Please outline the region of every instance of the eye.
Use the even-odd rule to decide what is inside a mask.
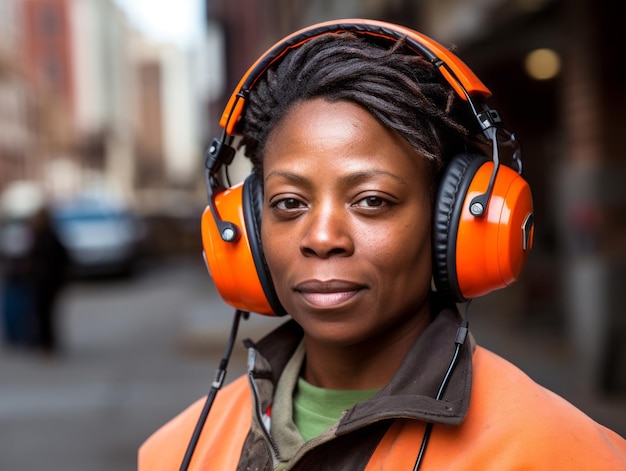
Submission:
[[[362,208],[378,208],[391,204],[386,200],[378,196],[368,196],[356,202],[354,206]]]
[[[285,212],[292,212],[301,210],[306,208],[306,206],[300,199],[289,197],[291,198],[287,198],[277,199],[269,203],[270,208]]]

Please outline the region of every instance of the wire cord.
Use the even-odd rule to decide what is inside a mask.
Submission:
[[[241,317],[247,318],[248,314],[247,312],[236,310],[228,341],[223,358],[221,360],[203,408],[198,420],[194,431],[189,443],[183,460],[181,464],[180,471],[187,471],[189,467],[190,463],[201,433],[217,393],[222,386],[226,375],[227,366],[233,349],[237,334]]]
[[[464,319],[457,331],[455,339],[455,350],[447,370],[441,383],[435,399],[437,400],[441,400],[454,370],[457,364],[460,351],[467,337],[469,330],[469,306],[471,303],[471,299],[466,305]],[[429,421],[426,425],[424,434],[416,461],[414,466],[413,471],[417,471],[420,469],[427,446],[432,432],[433,423]]]

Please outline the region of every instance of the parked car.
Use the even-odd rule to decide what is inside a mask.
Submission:
[[[141,218],[129,209],[119,205],[91,200],[80,200],[53,208],[53,218],[55,227],[62,242],[68,250],[72,264],[72,272],[78,276],[101,275],[119,275],[132,273],[140,253],[140,245],[145,236],[145,226]]]

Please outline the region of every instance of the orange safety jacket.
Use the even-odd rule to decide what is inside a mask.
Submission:
[[[563,399],[537,384],[513,365],[483,348],[465,344],[442,401],[433,400],[442,376],[448,366],[459,318],[453,310],[443,310],[433,321],[413,347],[391,382],[370,400],[357,405],[345,413],[334,427],[306,443],[294,458],[282,459],[263,423],[261,415],[271,403],[274,384],[302,335],[293,321],[287,323],[250,350],[250,374],[233,381],[217,395],[191,462],[189,470],[246,470],[271,471],[281,460],[285,470],[367,470],[411,471],[417,457],[427,421],[435,423],[420,470],[489,471],[522,470],[570,470],[626,471],[626,440],[594,421]],[[139,453],[139,471],[178,471],[204,401],[200,400],[160,429],[141,446]]]

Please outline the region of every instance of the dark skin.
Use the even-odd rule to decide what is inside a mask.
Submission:
[[[318,98],[296,104],[272,131],[264,151],[264,207],[262,237],[265,255],[280,300],[288,312],[303,328],[307,354],[303,371],[304,379],[317,386],[333,389],[365,389],[380,388],[388,383],[411,346],[430,322],[428,297],[431,275],[431,221],[430,172],[428,162],[397,133],[385,127],[363,108],[348,102],[331,102]]]

